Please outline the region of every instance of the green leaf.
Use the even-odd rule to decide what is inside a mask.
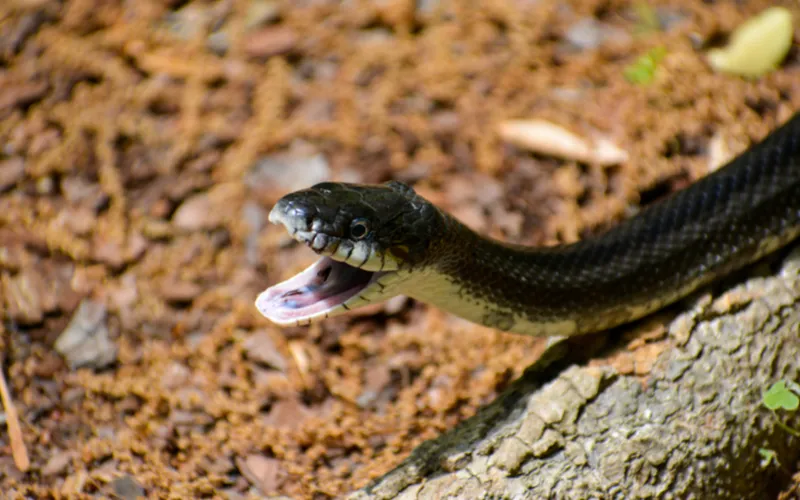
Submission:
[[[773,384],[762,397],[762,404],[770,410],[783,409],[791,411],[797,410],[800,405],[800,398],[788,388],[785,380],[781,380]]]
[[[777,458],[777,454],[774,450],[763,448],[759,448],[758,452],[762,459],[760,463],[761,467],[765,468],[774,462],[776,465],[780,464]]]
[[[629,82],[640,85],[647,84],[652,81],[659,64],[666,54],[666,48],[662,47],[655,47],[649,51],[644,55],[640,56],[635,62],[627,66],[623,71],[623,75]]]

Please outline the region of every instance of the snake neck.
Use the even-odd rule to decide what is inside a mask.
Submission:
[[[419,268],[420,280],[413,277],[406,293],[477,323],[502,330],[533,335],[572,335],[605,329],[636,320],[679,299],[715,279],[756,260],[800,236],[800,113],[781,127],[723,167],[599,236],[572,244],[543,248],[532,248],[504,243],[479,235],[449,215],[440,213],[443,221],[427,263]]]
[[[419,266],[404,284],[402,292],[413,298],[433,305],[475,323],[505,331],[538,336],[571,335],[578,332],[578,323],[562,314],[554,314],[547,318],[529,316],[525,312],[542,292],[531,277],[540,273],[541,257],[550,253],[548,249],[535,249],[507,244],[481,235],[441,210],[441,236],[433,247],[429,248],[429,256],[424,265]]]
[[[504,331],[539,336],[567,336],[606,329],[638,319],[679,299],[720,276],[739,268],[786,244],[800,235],[800,180],[793,171],[800,168],[800,141],[796,141],[793,148],[780,150],[789,160],[746,163],[750,168],[733,168],[703,180],[673,197],[644,211],[636,218],[623,222],[602,235],[572,244],[537,248],[508,244],[478,234],[443,211],[442,236],[430,250],[430,257],[406,283],[404,293],[476,323]],[[727,197],[717,203],[709,203],[708,193],[718,184],[727,185]],[[786,177],[784,182],[764,182],[759,177]],[[757,191],[750,187],[750,182],[768,186]]]

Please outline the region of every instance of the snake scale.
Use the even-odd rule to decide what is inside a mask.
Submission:
[[[478,234],[401,183],[392,181],[378,186],[326,182],[282,197],[270,213],[270,221],[284,225],[294,238],[308,246],[322,257],[301,273],[260,293],[255,306],[274,323],[302,325],[402,294],[439,307],[468,320],[505,331],[534,335],[574,335],[606,329],[637,319],[683,297],[702,286],[785,245],[800,234],[800,112],[768,136],[719,169],[598,236],[570,244],[548,247],[528,247],[506,243]]]

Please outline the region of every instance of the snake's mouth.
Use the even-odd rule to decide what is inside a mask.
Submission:
[[[256,300],[256,307],[266,318],[279,325],[295,325],[306,324],[316,319],[325,318],[350,309],[369,301],[365,295],[371,287],[379,288],[376,281],[384,273],[366,271],[335,260],[329,257],[323,257],[300,273],[287,280],[273,286],[261,293]]]
[[[351,309],[382,300],[386,286],[379,280],[389,274],[385,271],[364,269],[364,248],[337,237],[313,230],[313,223],[291,205],[279,202],[270,214],[270,221],[285,227],[295,240],[304,244],[320,256],[319,260],[300,273],[263,291],[257,298],[255,305],[262,315],[277,325],[306,325],[315,320],[322,319],[344,313]]]

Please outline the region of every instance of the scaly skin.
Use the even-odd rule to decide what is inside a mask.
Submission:
[[[535,335],[574,335],[609,328],[639,318],[681,298],[706,283],[754,261],[795,239],[800,233],[800,112],[769,136],[715,172],[599,236],[573,244],[546,248],[535,248],[507,244],[477,234],[400,183],[378,186],[325,183],[283,197],[273,211],[272,220],[283,224],[321,254],[380,275],[357,296],[324,312],[326,317],[402,293],[478,323],[506,331]],[[357,240],[348,233],[354,220],[366,221],[370,232]],[[341,250],[348,247],[356,248],[357,260]]]

